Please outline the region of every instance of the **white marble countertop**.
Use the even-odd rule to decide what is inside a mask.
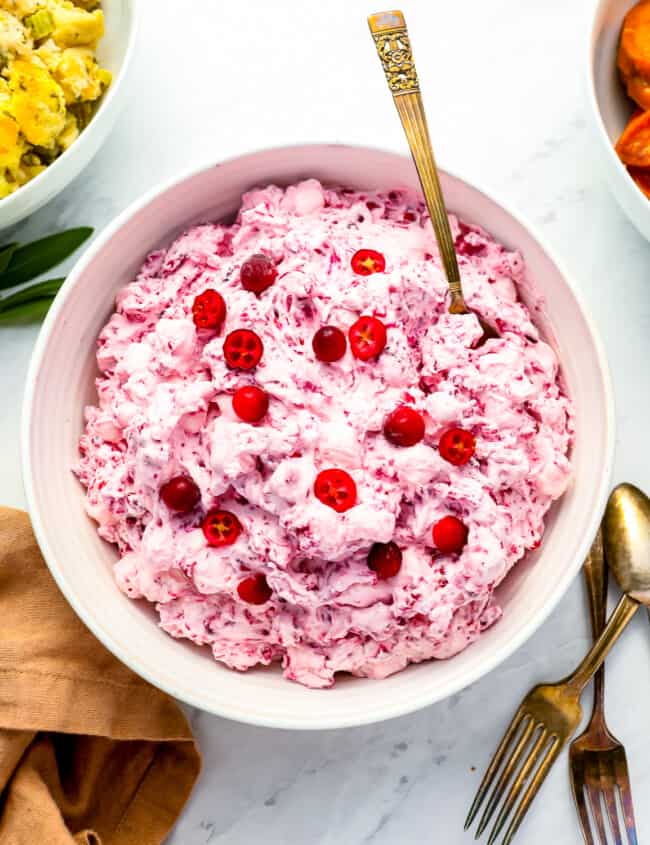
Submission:
[[[650,357],[650,247],[626,220],[603,184],[592,149],[581,79],[589,2],[513,0],[434,2],[407,0],[402,4],[410,25],[438,159],[452,170],[487,185],[528,216],[562,256],[589,303],[602,332],[613,371],[618,403],[618,452],[614,480],[630,480],[650,490],[648,361]],[[60,197],[10,234],[22,241],[72,225],[93,224],[98,230],[144,191],[192,164],[255,148],[298,141],[327,140],[366,143],[406,150],[367,30],[364,16],[377,9],[362,0],[225,2],[218,0],[143,0],[144,19],[127,106],[112,136],[93,163]],[[458,696],[409,717],[361,729],[302,734],[247,727],[196,712],[192,718],[205,759],[203,776],[170,842],[175,845],[244,845],[254,842],[326,845],[457,843],[473,841],[462,833],[462,821],[482,769],[522,694],[537,680],[559,678],[574,665],[588,646],[588,630],[582,585],[578,580],[540,631],[503,666]],[[611,727],[627,746],[641,837],[650,837],[650,628],[640,613],[608,664],[608,705]],[[0,329],[0,503],[24,506],[19,459],[20,403],[26,369],[37,329]],[[573,845],[581,840],[569,791],[566,759],[561,759],[517,840],[532,845]]]

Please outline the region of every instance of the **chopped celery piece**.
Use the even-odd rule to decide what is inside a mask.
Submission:
[[[42,9],[25,18],[25,23],[29,26],[32,31],[33,36],[35,40],[39,40],[51,34],[54,30],[54,21],[49,11]]]
[[[80,130],[86,127],[90,121],[95,111],[95,102],[84,101],[82,102],[73,104],[68,107],[69,111],[74,114],[77,120],[78,126]]]

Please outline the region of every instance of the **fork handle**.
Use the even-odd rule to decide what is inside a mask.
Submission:
[[[580,694],[602,664],[608,654],[640,606],[639,602],[627,595],[623,595],[602,632],[587,655],[572,675],[567,678],[565,683],[577,693]]]
[[[455,314],[469,313],[463,297],[460,275],[455,249],[432,147],[418,79],[405,20],[401,11],[388,11],[369,16],[368,22],[383,69],[408,142],[429,212],[449,287],[451,299],[449,311]]]
[[[608,567],[604,554],[602,534],[602,529],[599,529],[598,533],[584,564],[584,574],[589,602],[593,640],[597,641],[606,625],[606,618],[608,583]],[[604,662],[596,673],[594,681],[594,708],[592,718],[602,718],[604,711]]]

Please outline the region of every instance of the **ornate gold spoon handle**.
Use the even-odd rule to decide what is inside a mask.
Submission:
[[[468,313],[463,296],[460,275],[446,208],[439,180],[431,143],[416,70],[404,17],[400,11],[391,11],[371,15],[368,19],[369,25],[385,75],[404,129],[418,174],[431,219],[449,286],[451,297],[449,312],[458,314]]]

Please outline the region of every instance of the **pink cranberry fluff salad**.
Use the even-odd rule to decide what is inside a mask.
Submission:
[[[560,384],[556,354],[542,339],[517,291],[527,281],[522,257],[495,242],[484,230],[450,218],[469,305],[499,329],[501,337],[484,342],[476,316],[447,313],[447,289],[424,205],[407,191],[371,192],[326,188],[312,178],[286,189],[271,186],[246,193],[235,223],[193,226],[167,249],[150,254],[136,279],[118,293],[115,312],[98,339],[98,406],[88,407],[76,474],[87,490],[87,509],[103,538],[119,547],[115,581],[128,597],[153,602],[165,632],[210,647],[215,659],[238,671],[281,661],[285,677],[310,687],[331,687],[338,672],[381,679],[415,662],[452,657],[475,640],[502,615],[493,591],[514,565],[541,541],[546,511],[568,486],[573,422],[571,405]]]

